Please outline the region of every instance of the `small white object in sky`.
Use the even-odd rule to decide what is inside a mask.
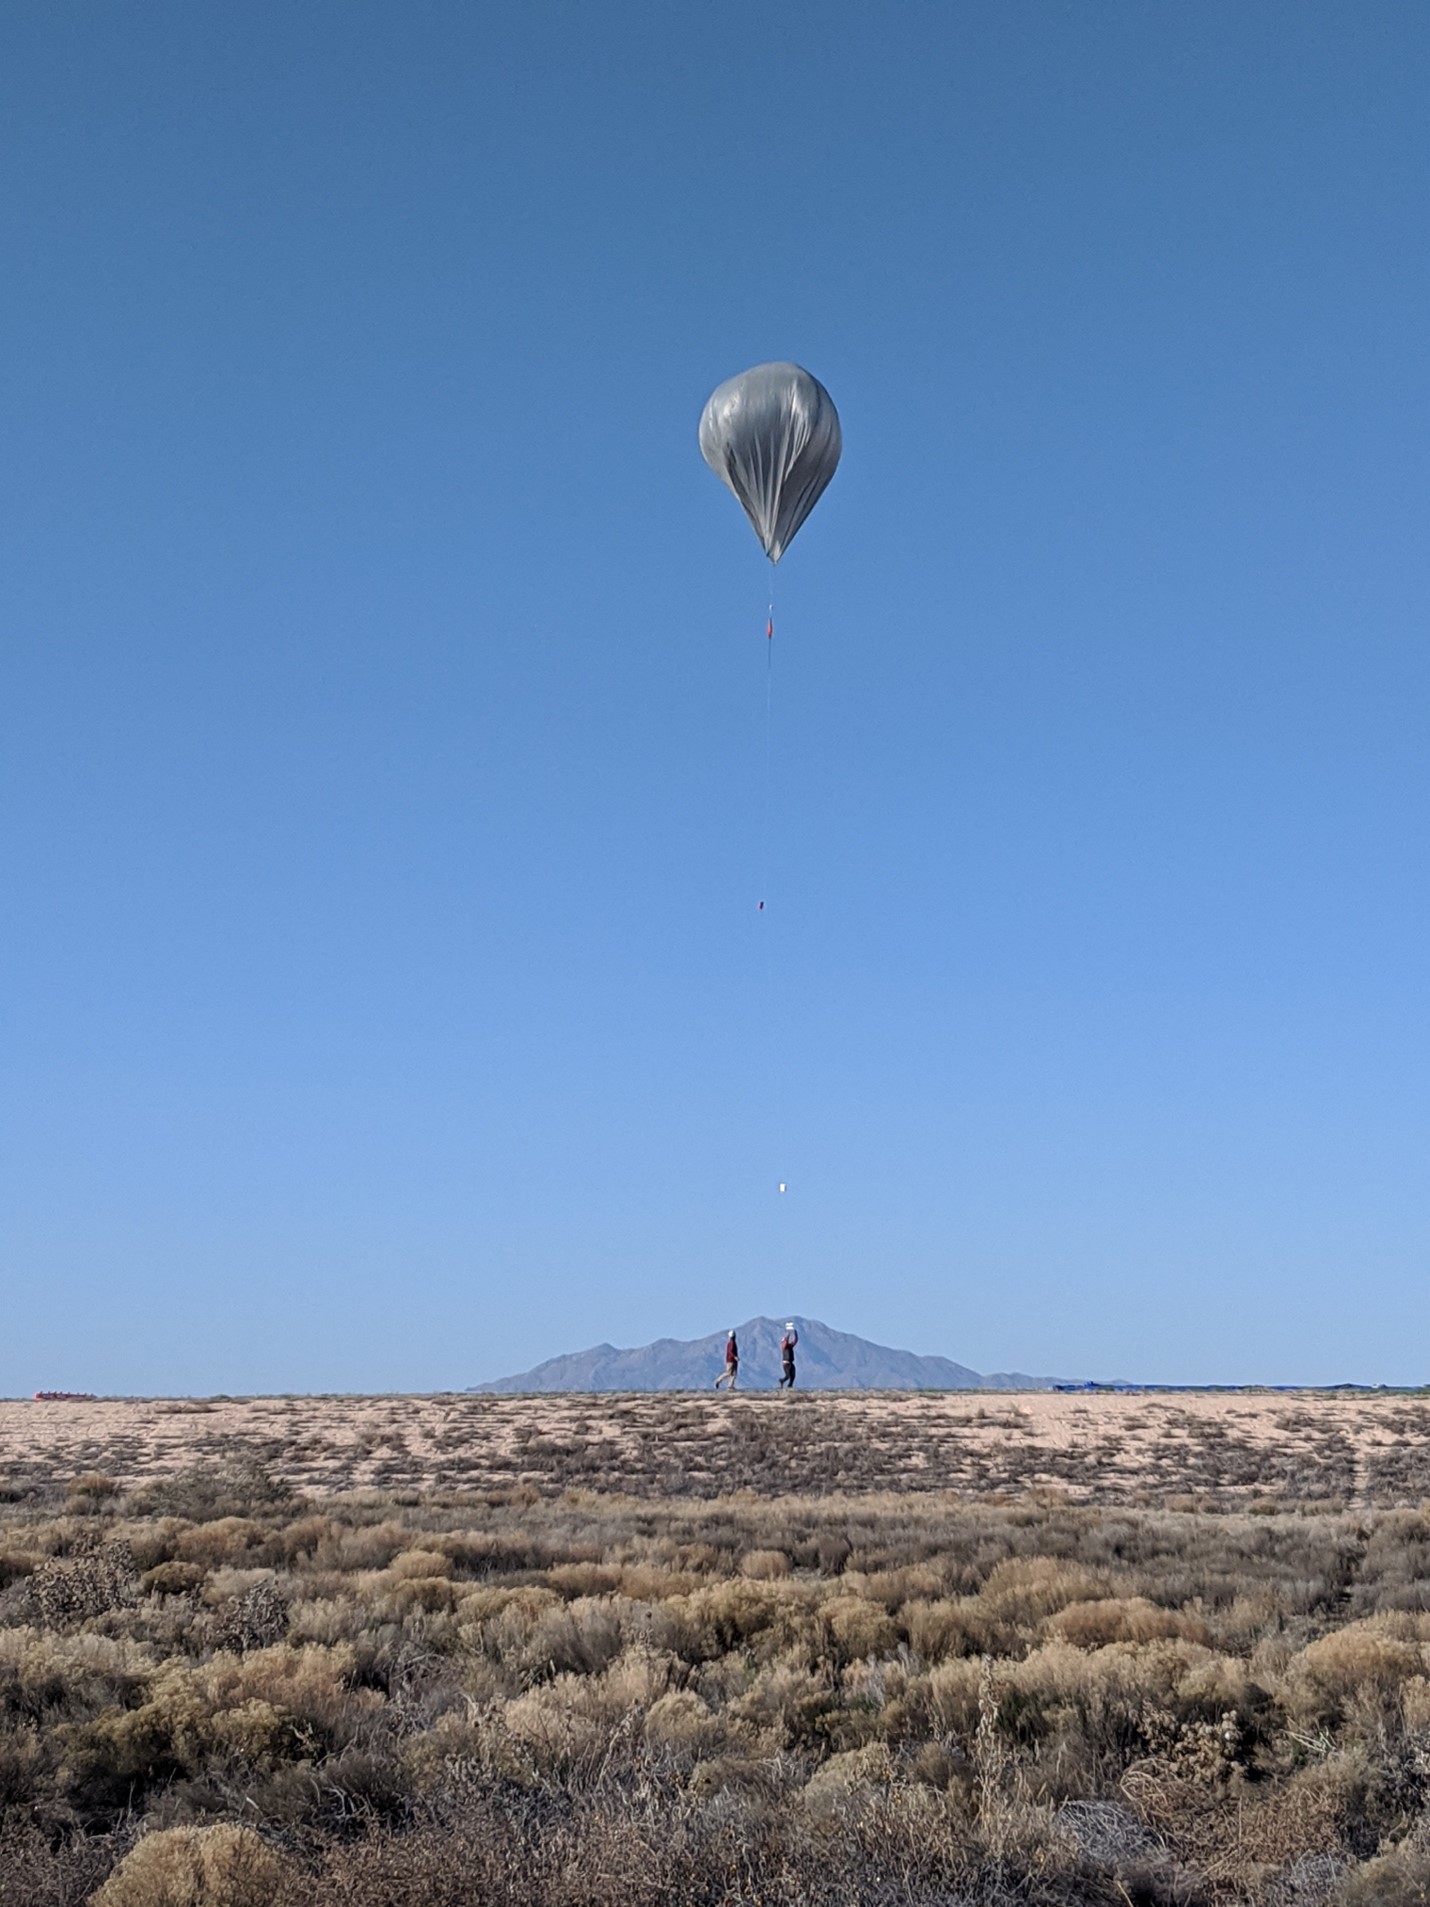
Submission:
[[[778,1188],[779,1192],[783,1195],[786,1191],[786,1182],[780,1182]]]

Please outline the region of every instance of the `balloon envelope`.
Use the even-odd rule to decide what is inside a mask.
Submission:
[[[842,437],[838,414],[828,392],[810,373],[790,362],[759,365],[721,384],[708,400],[700,421],[699,438],[702,456],[742,505],[768,557],[777,563],[834,475],[841,454]]]

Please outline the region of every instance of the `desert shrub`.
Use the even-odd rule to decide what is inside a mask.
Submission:
[[[109,1504],[121,1494],[121,1485],[113,1478],[103,1473],[92,1471],[75,1476],[68,1486],[65,1507],[70,1514],[94,1514]]]
[[[1336,1630],[1307,1645],[1289,1664],[1283,1694],[1290,1715],[1304,1722],[1327,1723],[1340,1719],[1353,1702],[1383,1703],[1397,1694],[1401,1686],[1424,1674],[1424,1651],[1415,1640],[1390,1632],[1386,1618],[1372,1618]]]
[[[185,1518],[164,1515],[144,1518],[127,1518],[111,1527],[110,1533],[115,1540],[123,1540],[129,1545],[137,1570],[144,1572],[176,1557],[178,1541],[191,1526]]]
[[[823,1603],[819,1611],[821,1624],[840,1659],[846,1661],[885,1654],[893,1650],[898,1643],[898,1632],[893,1621],[881,1606],[854,1595],[838,1595]]]
[[[700,1586],[700,1578],[691,1572],[658,1566],[626,1563],[619,1568],[619,1582],[615,1586],[621,1595],[634,1602],[650,1603],[668,1600],[677,1596],[688,1595]]]
[[[977,1594],[932,1600],[923,1596],[914,1597],[899,1611],[899,1620],[911,1646],[925,1659],[933,1662],[953,1655],[990,1653],[999,1656],[1018,1653],[1027,1646],[1030,1632],[1061,1610],[1089,1598],[1089,1591],[1102,1587],[1102,1579],[1060,1559],[1014,1557],[997,1561]]]
[[[1020,1661],[1001,1666],[999,1725],[1030,1744],[1053,1732],[1076,1739],[1091,1765],[1123,1766],[1137,1754],[1161,1747],[1175,1747],[1179,1755],[1211,1754],[1219,1770],[1227,1761],[1227,1735],[1221,1731],[1222,1714],[1214,1704],[1219,1691],[1210,1654],[1187,1642],[1118,1643],[1087,1652],[1064,1642],[1049,1641]]]
[[[160,1595],[174,1595],[192,1592],[204,1582],[205,1570],[201,1565],[192,1562],[175,1560],[159,1564],[145,1572],[141,1580],[142,1589]]]
[[[31,1720],[18,1726],[11,1725],[0,1733],[0,1811],[33,1803],[43,1779],[49,1771],[51,1758],[38,1725]]]
[[[1142,1597],[1108,1598],[1069,1604],[1050,1618],[1045,1626],[1050,1634],[1083,1649],[1096,1649],[1118,1641],[1141,1642],[1160,1638],[1183,1637],[1208,1645],[1212,1633],[1201,1619],[1161,1608]]]
[[[600,1598],[578,1598],[575,1602],[544,1610],[538,1615],[515,1654],[517,1667],[528,1674],[599,1674],[622,1651],[623,1641],[618,1615]]]
[[[423,1579],[450,1578],[454,1572],[451,1558],[438,1551],[424,1547],[405,1549],[394,1556],[387,1566],[388,1574],[399,1581],[412,1581]]]
[[[1348,1874],[1334,1893],[1327,1897],[1331,1907],[1430,1907],[1430,1853],[1419,1847],[1406,1847],[1370,1860]]]
[[[614,1730],[643,1728],[646,1713],[669,1689],[670,1663],[641,1652],[628,1652],[598,1674],[564,1674],[506,1703],[502,1719],[508,1732],[535,1752],[540,1766],[595,1768],[610,1746]]]
[[[140,1591],[134,1557],[128,1542],[111,1541],[89,1546],[75,1545],[75,1552],[68,1557],[46,1556],[27,1578],[31,1606],[43,1623],[56,1627],[79,1623],[134,1601]]]
[[[918,1686],[918,1700],[924,1715],[927,1732],[935,1738],[970,1741],[978,1725],[981,1664],[974,1658],[961,1658],[936,1665]]]
[[[1105,1510],[1069,1502],[830,1494],[779,1497],[607,1496],[587,1488],[369,1489],[311,1505],[236,1492],[224,1467],[97,1503],[104,1514],[49,1494],[1,1506],[0,1683],[0,1899],[27,1907],[80,1907],[139,1832],[240,1823],[302,1854],[269,1893],[274,1907],[464,1907],[490,1897],[505,1907],[761,1903],[768,1907],[926,1907],[1019,1898],[1046,1907],[1232,1900],[1301,1907],[1306,1888],[1417,1886],[1417,1824],[1430,1808],[1430,1612],[1419,1607],[1430,1546],[1420,1512]],[[104,1595],[83,1592],[96,1555],[114,1577]],[[676,1402],[666,1441],[693,1438]],[[44,1832],[5,1834],[5,1810]]]
[[[108,1709],[89,1721],[61,1724],[53,1731],[62,1759],[61,1795],[83,1820],[96,1821],[143,1804],[149,1791],[186,1772],[177,1754],[168,1716],[158,1703],[147,1702],[135,1710]]]
[[[0,1715],[49,1725],[58,1720],[91,1716],[111,1707],[125,1707],[141,1699],[157,1666],[149,1651],[134,1643],[96,1635],[57,1636],[31,1627],[0,1628]]]
[[[1334,1756],[1318,1765],[1294,1771],[1284,1782],[1253,1787],[1239,1797],[1241,1844],[1245,1857],[1258,1865],[1285,1869],[1307,1853],[1344,1858],[1348,1851],[1348,1833],[1363,1807],[1365,1790],[1361,1764]]]
[[[677,1767],[687,1768],[695,1761],[728,1750],[736,1733],[727,1720],[717,1715],[695,1691],[688,1689],[667,1689],[651,1703],[644,1716],[643,1732],[646,1742],[672,1756]]]
[[[749,1579],[759,1581],[770,1581],[783,1579],[790,1574],[790,1560],[782,1550],[768,1549],[755,1549],[746,1552],[740,1563],[740,1574]]]
[[[462,1599],[462,1586],[452,1581],[449,1574],[450,1564],[445,1557],[422,1551],[402,1553],[386,1570],[369,1574],[360,1585],[366,1606],[380,1619],[401,1622],[411,1615],[454,1610]]]
[[[1412,1675],[1400,1684],[1397,1691],[1401,1715],[1406,1731],[1421,1740],[1430,1739],[1430,1678],[1425,1675]]]
[[[546,1583],[561,1594],[570,1597],[592,1597],[615,1592],[622,1586],[623,1569],[618,1565],[611,1563],[581,1562],[556,1564],[545,1572]]]
[[[129,1837],[119,1834],[102,1834],[58,1836],[28,1808],[0,1808],[0,1877],[6,1907],[77,1907],[90,1900],[126,1847]]]
[[[796,1660],[787,1660],[762,1667],[743,1692],[728,1701],[726,1712],[735,1720],[755,1730],[766,1731],[783,1746],[828,1745],[841,1702],[830,1677]]]
[[[344,1642],[353,1642],[369,1636],[373,1628],[372,1611],[366,1604],[350,1596],[340,1595],[331,1597],[298,1598],[287,1605],[288,1639],[298,1645],[310,1642],[328,1645]]]
[[[217,1614],[213,1630],[214,1641],[218,1647],[242,1650],[266,1648],[284,1636],[289,1625],[286,1605],[271,1581],[264,1579],[256,1582],[225,1603]]]
[[[219,1654],[196,1672],[206,1708],[212,1713],[256,1701],[267,1703],[302,1726],[315,1741],[330,1748],[349,1745],[362,1720],[378,1714],[384,1705],[378,1691],[354,1688],[358,1657],[353,1647],[296,1647],[272,1646],[245,1655]]]
[[[328,1560],[332,1567],[345,1573],[363,1570],[380,1570],[411,1545],[413,1532],[402,1523],[387,1518],[376,1525],[342,1526],[332,1544],[332,1552]]]
[[[718,1580],[686,1597],[674,1599],[673,1607],[682,1620],[685,1653],[692,1661],[719,1655],[740,1647],[749,1647],[767,1658],[795,1644],[812,1642],[817,1632],[810,1595],[800,1586],[782,1583],[754,1582],[744,1579]]]
[[[937,1662],[949,1657],[981,1653],[987,1638],[987,1631],[972,1598],[934,1600],[918,1599],[907,1602],[899,1612],[899,1625],[913,1650],[926,1662]]]
[[[156,1515],[181,1517],[198,1524],[231,1517],[246,1518],[291,1507],[295,1494],[290,1484],[270,1473],[256,1458],[239,1458],[223,1464],[196,1464],[146,1486],[136,1500],[136,1505]]]
[[[207,1520],[180,1533],[173,1544],[176,1559],[197,1564],[205,1571],[251,1559],[254,1553],[263,1551],[268,1543],[268,1533],[264,1526],[249,1517],[229,1515]]]
[[[1082,1565],[1054,1557],[1012,1557],[993,1566],[978,1596],[994,1619],[1026,1630],[1075,1602],[1092,1600],[1107,1592],[1107,1580]]]
[[[140,1840],[94,1897],[94,1907],[269,1907],[290,1873],[289,1864],[250,1828],[223,1824],[204,1828],[176,1828],[149,1834]]]
[[[275,1648],[240,1657],[222,1653],[201,1668],[170,1662],[155,1670],[135,1707],[103,1709],[91,1719],[66,1725],[55,1732],[63,1757],[64,1792],[87,1819],[119,1805],[137,1805],[168,1784],[226,1773],[245,1777],[255,1770],[271,1772],[285,1762],[349,1753],[366,1719],[381,1709],[381,1697],[343,1686],[353,1658],[341,1651]]]
[[[1368,1532],[1358,1574],[1349,1597],[1351,1613],[1356,1616],[1395,1609],[1430,1610],[1430,1515],[1424,1508],[1415,1511],[1390,1510],[1377,1519]]]
[[[846,1810],[856,1791],[877,1785],[887,1788],[894,1776],[894,1767],[887,1748],[883,1743],[873,1743],[861,1748],[838,1752],[828,1757],[811,1775],[803,1791],[804,1805],[819,1815],[837,1817]]]
[[[0,1550],[0,1590],[31,1575],[43,1559],[35,1552],[17,1547]]]
[[[850,1593],[879,1604],[891,1613],[910,1600],[937,1597],[948,1585],[945,1579],[949,1572],[925,1563],[916,1565],[870,1571],[850,1569],[844,1572],[842,1586]]]
[[[520,1587],[471,1589],[462,1595],[455,1611],[458,1641],[463,1648],[524,1675],[532,1662],[537,1672],[551,1660],[542,1657],[539,1644],[533,1655],[530,1638],[542,1615],[552,1615],[563,1606],[559,1595],[542,1587],[524,1585]]]
[[[295,1519],[277,1532],[276,1541],[283,1556],[290,1561],[302,1557],[314,1556],[340,1539],[341,1527],[333,1518],[317,1513]]]

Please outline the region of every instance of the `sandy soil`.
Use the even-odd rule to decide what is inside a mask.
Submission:
[[[1430,1498],[1430,1403],[1418,1397],[1278,1393],[1143,1395],[882,1393],[724,1396],[674,1393],[655,1395],[319,1397],[0,1402],[0,1487],[60,1482],[93,1470],[130,1485],[200,1462],[253,1458],[302,1488],[326,1491],[360,1488],[532,1489],[546,1496],[571,1488],[645,1496],[946,1490],[974,1495],[1050,1492],[1070,1500],[1138,1504],[1327,1502],[1413,1505]]]

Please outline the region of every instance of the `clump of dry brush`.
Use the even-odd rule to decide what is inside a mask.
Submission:
[[[0,1509],[0,1892],[7,1907],[337,1907],[531,1907],[931,1903],[1392,1903],[1430,1900],[1430,1514],[1315,1510],[1249,1515],[960,1502],[943,1496],[638,1501],[586,1492],[376,1493],[302,1502],[255,1465],[200,1469],[128,1494],[91,1474],[61,1501],[20,1493]]]

